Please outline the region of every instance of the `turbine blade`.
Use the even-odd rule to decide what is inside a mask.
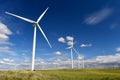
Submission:
[[[50,43],[42,29],[38,23],[37,25],[40,31],[43,35],[47,42],[50,47],[51,49],[52,47]]]
[[[47,8],[40,16],[37,21],[37,23],[40,21],[49,8]]]
[[[80,56],[79,52],[73,47],[73,49],[78,55],[79,56]]]
[[[22,17],[8,12],[5,12],[5,13],[18,18],[31,23],[35,23],[35,21]]]
[[[67,47],[66,49],[71,49],[73,47],[69,46],[71,47]]]

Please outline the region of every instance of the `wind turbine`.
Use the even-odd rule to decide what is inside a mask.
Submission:
[[[74,68],[73,61],[73,50],[76,54],[77,52],[78,58],[80,61],[82,59],[83,61],[82,62],[82,66],[84,69],[84,61],[82,56],[81,58],[81,56],[78,52],[74,47],[74,43],[72,39],[71,44],[71,46],[66,49],[70,49],[71,51],[71,58],[72,68]],[[78,61],[79,64],[81,62],[79,61]]]
[[[69,41],[68,40],[68,44],[71,46],[65,49],[70,49],[71,53],[71,57],[72,69],[74,68],[73,61],[73,43],[74,45],[73,40]]]
[[[6,12],[5,13],[18,18],[33,24],[34,28],[34,32],[33,43],[32,56],[32,66],[31,70],[33,71],[34,70],[34,66],[35,56],[36,42],[36,28],[38,27],[40,31],[46,40],[49,46],[52,48],[51,44],[50,43],[42,29],[39,24],[38,24],[47,11],[49,8],[47,8],[40,16],[37,21],[34,21],[20,16],[16,15],[12,13]]]
[[[73,47],[73,50],[77,53],[78,57],[77,56],[78,62],[78,69],[80,66],[80,61],[82,61],[81,66],[82,64],[82,68],[84,68],[84,56],[80,55],[77,50]]]

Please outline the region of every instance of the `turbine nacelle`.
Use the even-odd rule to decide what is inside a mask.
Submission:
[[[33,26],[35,27],[39,24],[36,22],[32,24],[34,25]]]

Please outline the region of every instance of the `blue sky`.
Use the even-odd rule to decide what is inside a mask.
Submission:
[[[0,0],[0,24],[1,28],[0,33],[0,60],[4,62],[4,59],[11,59],[15,61],[16,63],[23,60],[31,60],[32,43],[33,39],[33,25],[12,16],[5,14],[5,11],[7,11],[36,21],[37,19],[48,6],[50,8],[39,23],[47,36],[53,48],[51,49],[48,45],[41,33],[37,28],[37,42],[36,55],[36,59],[41,59],[46,61],[49,60],[53,60],[57,58],[59,58],[66,54],[68,59],[70,58],[70,50],[66,50],[67,46],[68,47],[67,43],[62,42],[65,40],[59,41],[57,40],[62,37],[66,40],[66,36],[70,36],[74,37],[75,44],[74,46],[80,53],[80,54],[85,56],[85,59],[91,59],[96,57],[99,56],[116,55],[116,53],[119,53],[120,49],[120,36],[119,38],[120,30],[120,15],[119,17],[120,11],[119,9],[120,5],[120,1],[118,0],[11,0],[13,1],[7,0]],[[74,53],[74,60],[77,56],[78,55]],[[55,52],[59,52],[58,54]],[[6,32],[4,31],[7,30]]]

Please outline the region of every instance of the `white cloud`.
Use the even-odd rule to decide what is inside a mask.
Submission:
[[[9,50],[10,48],[6,46],[2,47],[0,47],[0,50]]]
[[[42,64],[45,64],[45,62],[43,61],[39,62]]]
[[[59,42],[66,43],[67,40],[67,45],[70,46],[71,46],[75,43],[71,42],[75,39],[74,38],[70,36],[66,36],[66,41],[65,38],[61,37],[58,39]]]
[[[4,34],[11,35],[12,33],[7,27],[6,25],[0,22],[0,34]]]
[[[71,41],[75,40],[74,39],[74,38],[70,36],[66,36],[66,40]]]
[[[9,35],[13,35],[12,34],[11,30],[8,29],[6,25],[0,22],[0,44],[10,44],[10,42],[8,42],[9,38],[8,34]]]
[[[91,47],[93,45],[91,44],[82,44],[79,46],[83,48],[86,47]]]
[[[88,24],[93,25],[97,24],[101,22],[109,16],[112,12],[113,11],[109,8],[105,8],[92,14],[90,16],[85,19],[85,23]]]
[[[53,54],[57,55],[59,55],[63,54],[59,51],[58,51]]]
[[[120,60],[120,54],[118,53],[117,53],[113,55],[100,56],[98,56],[94,59],[97,61],[101,63],[105,63],[114,62],[119,62]]]
[[[15,55],[15,52],[11,50],[9,46],[6,45],[14,45],[10,42],[9,41],[9,35],[12,35],[12,33],[10,29],[8,29],[8,27],[4,24],[1,22],[0,23],[0,44],[2,44],[2,46],[0,46],[0,52],[10,53],[11,55]]]
[[[4,57],[3,61],[9,63],[14,62],[14,60],[13,59],[5,58]]]
[[[117,49],[116,47],[116,52],[120,52],[120,47],[118,47]]]
[[[97,56],[94,58],[86,60],[86,62],[90,64],[93,63],[98,63],[96,64],[102,63],[106,64],[111,63],[120,63],[120,53],[116,53],[116,54],[107,55],[101,56]]]
[[[4,59],[0,60],[0,64],[7,64],[11,65],[14,64],[14,60],[9,58],[2,58]]]
[[[57,41],[64,43],[65,43],[65,39],[62,37],[61,37],[57,39],[59,40]]]
[[[75,42],[69,41],[67,43],[68,46],[72,46],[74,43]]]
[[[80,55],[76,58],[82,60],[84,59],[84,56],[82,55]]]
[[[11,48],[7,46],[3,46],[1,47],[0,48],[0,52],[3,52],[8,53],[12,55],[16,55],[15,52],[10,49]]]
[[[115,65],[110,63],[116,63],[114,64],[119,63],[120,63],[119,60],[120,62],[120,53],[116,53],[118,54],[109,55],[101,56],[97,56],[94,58],[86,60],[84,60],[85,67],[88,68],[93,67],[91,68],[97,67],[95,68],[103,67],[103,68],[107,66],[108,67],[112,66],[111,65],[113,66]],[[36,58],[38,59],[34,60],[38,62],[35,62],[35,66],[39,66],[34,68],[43,69],[48,69],[63,68],[71,68],[71,59],[67,58],[68,59],[56,58],[55,60],[55,58],[49,61],[46,61],[42,59],[40,59]],[[74,59],[74,68],[77,68],[78,67],[78,63],[77,59],[78,58]],[[24,65],[28,64],[28,68],[30,66],[31,62],[28,62],[24,64]],[[82,56],[79,58],[81,59],[84,57]],[[25,69],[25,66],[21,67],[24,69]],[[21,65],[23,65],[22,63]],[[108,65],[109,63],[110,65]],[[54,63],[56,64],[53,64]]]
[[[9,37],[8,36],[4,34],[0,34],[0,41],[5,41],[9,39]]]
[[[0,64],[4,64],[5,62],[0,60]]]
[[[119,63],[120,59],[120,53],[115,53],[117,54],[107,55],[101,56],[97,56],[94,58],[89,59],[85,60],[87,59],[84,60],[85,68],[103,68],[112,67],[117,66],[115,67],[120,67],[120,61]],[[66,68],[71,68],[71,59],[69,57],[66,59],[65,60],[63,56],[63,60],[62,58],[55,58],[57,59],[53,58],[55,59],[45,61],[44,59],[38,58],[35,59],[35,69],[54,69],[58,68],[56,69],[63,68],[61,69]],[[8,70],[10,69],[20,69],[22,70],[27,69],[31,69],[31,61],[30,59],[26,61],[27,60],[23,60],[23,62],[21,62],[18,64],[15,63],[15,60],[9,58],[5,58],[1,60],[0,61],[0,69],[2,68],[3,70],[3,68]],[[78,62],[77,58],[75,59],[74,60],[74,68],[77,68],[78,66]],[[82,60],[80,60],[80,63],[82,63]],[[79,58],[82,59],[82,56]],[[7,62],[8,61],[10,62]],[[16,68],[15,67],[16,65]]]
[[[45,64],[45,60],[41,58],[37,57],[35,60],[35,65],[36,65],[43,64],[41,65]],[[31,63],[31,62],[30,61],[30,63]]]

